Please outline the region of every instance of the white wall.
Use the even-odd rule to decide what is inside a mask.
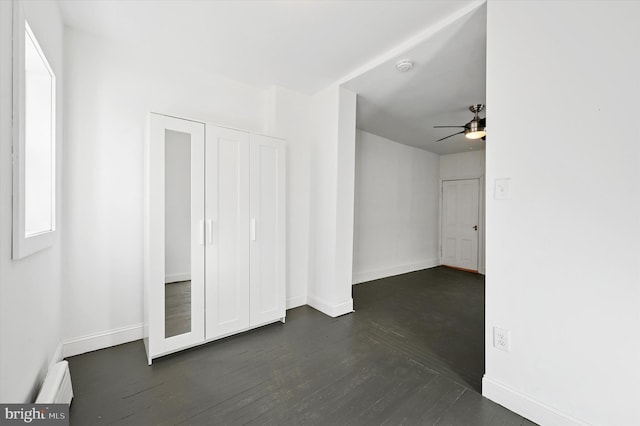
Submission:
[[[353,274],[353,282],[357,283],[432,267],[439,265],[439,233],[438,226],[439,204],[439,156],[424,150],[400,144],[396,142],[358,129],[356,135],[355,200]]]
[[[165,282],[168,283],[191,280],[191,149],[191,138],[189,134],[173,131],[166,131],[165,142],[165,257]]]
[[[355,120],[356,94],[334,84],[312,96],[310,107],[311,126],[310,169],[310,211],[308,304],[331,316],[338,316],[352,311],[353,303],[351,296],[352,268],[354,174],[355,154]]]
[[[147,113],[152,111],[264,132],[267,106],[264,91],[193,69],[184,69],[162,57],[153,62],[121,46],[76,30],[68,29],[65,34],[66,80],[73,82],[67,88],[65,104],[67,140],[65,147],[65,174],[64,257],[63,261],[65,302],[64,317],[64,338],[72,341],[66,346],[71,353],[94,348],[82,337],[119,329],[122,336],[100,341],[100,345],[141,338],[142,308],[143,206],[143,144]]]
[[[287,149],[287,206],[286,210],[287,228],[287,309],[307,304],[307,286],[309,275],[309,202],[310,160],[309,154],[310,134],[309,130],[310,122],[310,96],[283,88],[273,86],[269,92],[269,104],[267,122],[267,133],[286,139]]]
[[[640,391],[640,243],[640,133],[638,126],[639,75],[640,2],[617,2],[529,1],[509,2],[488,0],[487,103],[490,107],[491,133],[486,149],[487,193],[491,195],[495,178],[511,178],[510,200],[487,199],[486,366],[483,394],[541,424],[640,425]],[[504,352],[492,348],[492,326],[505,328],[511,331],[511,352]]]
[[[445,155],[440,156],[440,180],[464,179],[484,177],[485,173],[485,150],[469,151],[461,153]]]
[[[57,232],[54,246],[17,261],[11,260],[12,196],[12,171],[11,156],[12,134],[12,1],[0,1],[0,108],[0,314],[0,401],[4,403],[32,402],[51,361],[57,360],[61,333],[60,313],[61,305],[61,255],[60,232]],[[63,67],[63,27],[56,2],[23,2],[25,15],[56,76],[57,112],[57,162],[58,178],[56,182],[57,202],[57,229],[61,232],[62,198],[63,194],[60,175],[62,169],[63,121],[64,72]]]
[[[480,186],[479,205],[479,219],[480,225],[478,231],[478,272],[484,274],[485,272],[485,231],[486,227],[485,218],[485,167],[485,150],[469,151],[461,153],[445,155],[440,156],[440,180],[479,179]]]

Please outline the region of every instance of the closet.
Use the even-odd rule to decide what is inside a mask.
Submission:
[[[233,334],[285,319],[285,143],[280,139],[207,123],[150,113],[145,148],[145,181],[144,340],[149,364],[157,357]]]

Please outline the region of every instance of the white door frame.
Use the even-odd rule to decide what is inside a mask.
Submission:
[[[485,275],[485,196],[486,192],[484,175],[458,175],[450,177],[441,178],[439,184],[439,226],[438,230],[439,238],[439,261],[442,265],[442,226],[443,194],[443,183],[447,181],[466,180],[475,179],[479,180],[478,214],[478,228],[478,273]]]

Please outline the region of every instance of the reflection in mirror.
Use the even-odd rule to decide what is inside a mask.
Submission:
[[[191,179],[191,139],[190,134],[169,130],[165,130],[165,338],[191,332]]]

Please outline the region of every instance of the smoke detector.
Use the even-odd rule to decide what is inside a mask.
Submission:
[[[398,71],[401,72],[407,72],[413,69],[414,65],[413,61],[409,59],[405,59],[398,61],[395,66]]]

